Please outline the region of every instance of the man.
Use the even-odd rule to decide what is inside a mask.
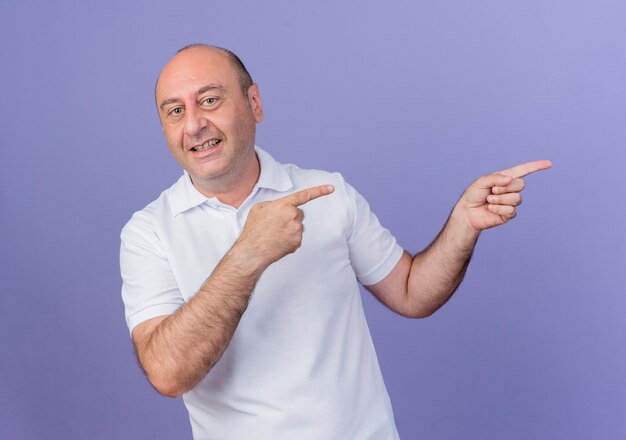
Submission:
[[[427,249],[412,258],[379,223],[363,198],[338,174],[283,165],[255,145],[255,127],[264,117],[258,88],[239,59],[228,50],[196,44],[180,50],[160,73],[155,92],[160,120],[169,149],[185,172],[181,179],[130,220],[122,232],[121,263],[126,316],[140,364],[154,388],[165,396],[184,396],[195,439],[398,439],[389,400],[365,320],[358,288],[359,281],[384,304],[401,315],[415,318],[429,316],[446,302],[461,282],[480,231],[506,223],[515,216],[526,174],[552,166],[548,160],[529,163],[479,178],[463,193],[440,234]]]

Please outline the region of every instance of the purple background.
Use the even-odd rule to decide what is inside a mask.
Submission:
[[[184,403],[156,395],[137,368],[123,316],[118,263],[119,232],[132,213],[157,197],[181,172],[165,147],[153,102],[153,84],[161,67],[176,49],[190,42],[211,42],[238,52],[259,84],[267,115],[256,140],[280,161],[340,172],[367,197],[376,213],[407,250],[419,251],[433,239],[462,190],[478,176],[525,161],[548,158],[556,164],[552,170],[530,176],[517,220],[482,236],[464,284],[447,306],[427,320],[407,320],[391,313],[364,292],[366,311],[402,439],[626,439],[626,364],[624,178],[626,135],[626,4],[622,1],[528,1],[270,2],[50,2],[4,1],[0,7],[0,144],[0,228],[2,292],[0,296],[0,439],[46,439],[183,438],[191,435]]]

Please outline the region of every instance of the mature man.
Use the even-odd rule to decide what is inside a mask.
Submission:
[[[181,49],[162,70],[156,88],[156,103],[169,150],[186,173],[153,203],[134,214],[122,232],[121,264],[127,320],[140,363],[156,391],[168,396],[184,396],[195,439],[398,439],[391,408],[363,312],[358,286],[358,281],[393,311],[408,317],[427,317],[445,303],[461,282],[480,231],[512,220],[524,185],[522,176],[551,166],[549,161],[532,162],[479,178],[463,193],[440,234],[427,249],[412,258],[379,223],[364,199],[338,174],[283,165],[255,145],[255,125],[264,119],[259,90],[239,59],[231,52],[211,46],[195,45]]]

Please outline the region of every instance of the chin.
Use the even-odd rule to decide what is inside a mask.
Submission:
[[[214,167],[201,169],[197,169],[192,173],[188,171],[189,174],[193,177],[204,180],[210,180],[214,179],[219,178],[227,174],[228,174],[228,168],[224,166],[225,167]]]

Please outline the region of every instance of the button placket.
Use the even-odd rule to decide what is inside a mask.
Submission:
[[[239,235],[242,232],[243,228],[242,215],[243,213],[239,210],[238,210],[234,212],[234,218],[237,230]]]

